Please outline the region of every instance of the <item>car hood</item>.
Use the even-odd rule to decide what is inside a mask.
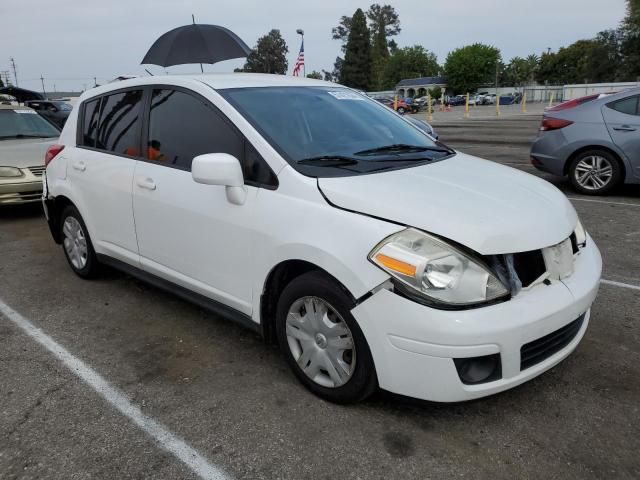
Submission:
[[[47,148],[57,142],[57,138],[30,138],[28,139],[18,139],[0,140],[0,166],[12,166],[22,168],[33,166],[40,166],[44,165],[44,159]]]
[[[377,217],[423,230],[455,241],[485,255],[530,251],[554,245],[568,238],[575,228],[577,221],[575,210],[564,194],[548,182],[518,170],[457,152],[455,157],[431,164],[368,175],[318,179],[319,187],[327,199],[337,207]]]

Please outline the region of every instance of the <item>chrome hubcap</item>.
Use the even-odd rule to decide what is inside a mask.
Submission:
[[[87,246],[86,237],[78,220],[73,217],[67,217],[63,225],[63,232],[64,236],[63,245],[70,261],[74,268],[80,270],[85,267],[87,260]]]
[[[600,156],[591,156],[580,160],[576,166],[575,173],[575,179],[579,185],[588,190],[599,190],[605,187],[611,180],[613,172],[613,168],[609,160]]]
[[[309,378],[319,385],[330,388],[335,388],[345,384],[352,376],[356,363],[355,347],[352,334],[346,323],[333,307],[323,299],[309,296],[301,298],[294,302],[289,310],[286,321],[286,332],[288,345],[292,354],[298,365]]]

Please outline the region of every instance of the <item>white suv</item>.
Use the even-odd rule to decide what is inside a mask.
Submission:
[[[251,327],[269,340],[277,340],[290,366],[303,384],[321,397],[336,402],[358,401],[377,388],[433,401],[461,401],[495,393],[523,383],[563,360],[577,345],[587,329],[590,308],[598,289],[602,263],[598,248],[583,229],[571,204],[555,187],[529,174],[450,150],[378,102],[336,84],[284,76],[227,74],[215,75],[146,77],[111,84],[85,92],[68,120],[58,143],[47,152],[44,204],[53,237],[62,247],[72,269],[82,277],[94,276],[102,263],[114,266]]]

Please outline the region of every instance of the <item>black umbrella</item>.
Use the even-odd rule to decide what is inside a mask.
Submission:
[[[164,34],[156,40],[142,60],[141,64],[153,64],[165,67],[182,64],[201,63],[211,64],[226,60],[248,56],[251,50],[236,34],[221,26],[200,24],[193,24],[174,29]]]
[[[46,98],[41,94],[34,91],[28,90],[13,86],[8,86],[0,89],[0,95],[7,95],[15,97],[18,102],[24,102],[30,100],[43,100]]]

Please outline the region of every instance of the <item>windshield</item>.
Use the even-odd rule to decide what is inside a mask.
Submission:
[[[220,94],[236,108],[272,145],[292,166],[305,175],[316,177],[352,175],[412,166],[435,161],[451,156],[454,152],[429,137],[383,105],[365,96],[344,87],[266,87],[219,90]]]
[[[0,140],[4,139],[21,138],[44,138],[57,137],[60,135],[60,131],[47,121],[41,117],[33,110],[24,110],[2,109],[0,112]]]

